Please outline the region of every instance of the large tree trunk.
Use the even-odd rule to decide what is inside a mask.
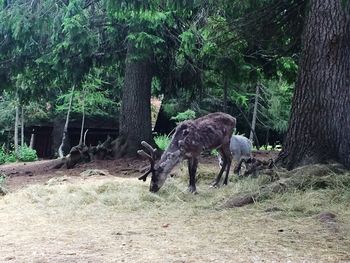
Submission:
[[[134,58],[136,49],[130,42],[128,43],[124,85],[122,95],[122,102],[120,118],[120,134],[115,143],[114,152],[116,158],[126,156],[135,156],[142,140],[149,142],[152,142],[151,116],[151,107],[150,103],[151,95],[151,83],[153,75],[152,64],[149,58]]]
[[[303,35],[303,52],[293,99],[291,117],[284,147],[278,159],[289,169],[306,164],[319,163],[335,160],[350,168],[350,16],[350,3],[342,4],[341,0],[311,0],[310,9]]]

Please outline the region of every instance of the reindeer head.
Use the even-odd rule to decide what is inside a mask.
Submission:
[[[154,148],[144,141],[140,143],[149,151],[149,154],[140,149],[137,153],[149,159],[151,163],[150,169],[143,175],[138,179],[146,181],[148,174],[152,173],[150,189],[151,192],[156,192],[162,187],[164,183],[171,171],[177,164],[181,162],[183,158],[190,158],[194,154],[199,154],[198,139],[194,138],[195,134],[197,133],[193,132],[192,122],[190,121],[185,121],[178,125],[175,132],[173,136],[170,144],[166,151],[162,154],[161,158],[157,164],[155,164],[154,154],[156,150]]]
[[[149,154],[142,150],[138,150],[138,154],[145,157],[150,160],[151,165],[149,170],[143,175],[138,179],[141,180],[146,181],[148,174],[152,173],[151,179],[150,190],[152,192],[157,192],[163,185],[169,174],[175,165],[179,163],[182,159],[181,155],[181,151],[178,149],[174,149],[170,146],[167,151],[163,153],[159,162],[155,165],[155,154],[156,150],[150,145],[144,141],[140,142],[149,152]]]

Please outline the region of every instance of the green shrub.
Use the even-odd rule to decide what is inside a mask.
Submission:
[[[217,150],[216,149],[212,149],[214,150],[211,150],[210,155],[213,156],[217,157],[219,154]]]
[[[23,145],[25,146],[19,148],[18,155],[17,154],[18,160],[22,161],[27,162],[38,160],[38,159],[37,155],[36,150],[32,149],[26,145]]]
[[[167,149],[170,144],[171,138],[169,136],[165,135],[159,135],[154,138],[155,140],[155,142],[160,149],[164,151],[165,150]]]
[[[10,163],[15,162],[17,161],[16,154],[13,152],[8,152],[5,157],[5,163]]]
[[[178,113],[176,116],[171,118],[171,120],[175,120],[177,124],[178,123],[186,120],[194,119],[196,117],[196,113],[192,110],[189,109],[183,112]]]
[[[6,155],[3,149],[1,147],[0,149],[0,165],[5,163],[6,161],[5,162]]]
[[[3,148],[5,147],[1,147],[0,150],[0,165],[5,163],[14,162],[16,161],[16,157],[14,153],[10,151],[8,152]]]

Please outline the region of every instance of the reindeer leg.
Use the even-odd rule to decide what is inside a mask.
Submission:
[[[227,158],[227,162],[226,173],[224,181],[224,183],[222,184],[227,185],[228,183],[228,178],[229,174],[232,161],[231,153],[230,152]]]
[[[220,151],[221,156],[223,161],[223,164],[221,168],[219,173],[216,178],[211,184],[211,187],[218,187],[223,173],[225,170],[227,166],[227,158],[225,154],[224,155],[223,151]]]
[[[198,159],[196,158],[190,158],[188,161],[189,179],[189,186],[188,190],[190,193],[197,194],[196,188],[195,181],[196,172],[198,164]]]
[[[241,167],[244,161],[245,162],[246,162],[244,158],[240,158],[242,159],[237,163],[239,164],[235,165],[234,169],[234,173],[238,175],[238,176],[240,175]]]
[[[226,173],[224,183],[224,185],[227,185],[228,179],[228,174],[229,176],[232,161],[232,157],[231,153],[230,148],[224,148],[223,152],[224,152],[226,159],[227,164],[226,165]]]

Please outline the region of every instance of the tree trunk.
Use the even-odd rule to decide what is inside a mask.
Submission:
[[[151,98],[151,83],[153,74],[151,61],[147,58],[133,58],[136,49],[129,41],[127,49],[127,54],[124,84],[122,95],[122,102],[120,118],[120,134],[115,143],[114,152],[116,158],[126,156],[135,156],[142,140],[144,140],[150,143],[152,142],[151,110],[151,106],[150,102]]]
[[[18,134],[19,118],[19,109],[18,100],[16,103],[15,115],[15,119],[14,136],[14,145],[15,153],[18,153]]]
[[[250,135],[249,139],[253,142],[255,129],[257,116],[257,111],[259,95],[259,90],[260,88],[258,84],[256,87],[255,101],[254,105],[252,121]]]
[[[59,157],[62,158],[65,156],[65,153],[68,147],[68,130],[69,120],[72,104],[74,93],[75,86],[73,85],[71,92],[72,93],[71,96],[69,103],[68,112],[67,110],[66,120],[63,132],[61,145],[60,146],[58,150]]]
[[[82,120],[81,129],[80,136],[79,145],[82,145],[83,143],[83,139],[85,120],[85,89],[83,92],[82,110]],[[85,143],[85,140],[84,141]]]
[[[21,106],[21,147],[23,147],[25,142],[24,141],[24,108],[25,107]]]
[[[31,135],[29,147],[32,149],[34,149],[35,138],[35,134],[33,130],[33,133]]]
[[[303,50],[292,104],[291,117],[284,147],[278,159],[289,169],[306,164],[321,163],[335,160],[350,168],[350,42],[350,3],[342,5],[342,1],[326,0],[312,0],[310,4],[310,11],[306,23],[303,35]]]

